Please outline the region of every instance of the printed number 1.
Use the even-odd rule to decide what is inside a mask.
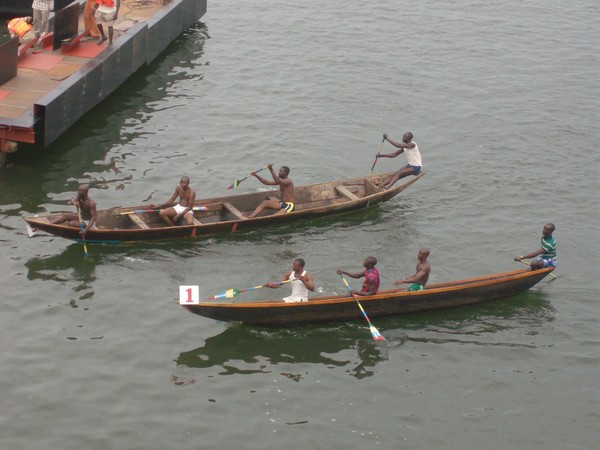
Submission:
[[[199,304],[200,300],[199,299],[199,286],[195,285],[185,285],[179,287],[179,303],[183,305],[188,304]]]

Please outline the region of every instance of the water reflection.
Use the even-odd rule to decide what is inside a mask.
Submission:
[[[239,325],[231,325],[223,332],[206,340],[203,346],[181,353],[176,360],[177,365],[182,365],[192,368],[202,368],[221,367],[220,375],[267,373],[277,371],[277,364],[288,364],[307,363],[324,365],[330,368],[344,368],[352,376],[360,379],[374,375],[374,369],[377,364],[387,359],[387,345],[373,342],[367,329],[359,323],[353,323],[328,327],[308,327],[289,329],[265,329]],[[304,378],[302,373],[279,372],[293,381],[299,382]]]
[[[386,338],[412,342],[426,342],[442,344],[457,342],[488,346],[525,347],[537,347],[527,336],[536,336],[550,322],[554,320],[555,309],[550,302],[546,293],[538,290],[531,290],[514,297],[489,303],[433,312],[388,318],[384,322],[378,321],[378,327],[383,327]]]

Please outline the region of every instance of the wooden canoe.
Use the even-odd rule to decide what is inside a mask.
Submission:
[[[141,205],[129,207],[118,207],[97,211],[96,229],[89,230],[86,235],[86,242],[126,242],[178,238],[197,238],[224,232],[235,232],[239,230],[263,227],[272,224],[282,224],[369,207],[388,200],[397,195],[423,176],[423,171],[417,176],[409,178],[403,183],[398,183],[386,191],[379,186],[393,174],[389,173],[295,187],[296,207],[292,213],[274,215],[272,210],[266,210],[258,217],[251,219],[245,218],[266,198],[279,198],[279,190],[270,190],[246,194],[197,200],[194,205],[206,207],[203,211],[194,211],[194,223],[190,225],[168,226],[162,221],[157,212],[129,214],[121,214],[126,211],[145,210],[150,209],[150,205]],[[79,228],[62,225],[51,224],[52,219],[61,213],[55,213],[46,215],[24,218],[31,229],[70,239],[79,240]]]
[[[530,288],[552,272],[553,268],[546,268],[533,271],[526,268],[513,271],[444,283],[430,284],[422,291],[407,292],[406,288],[380,291],[377,295],[360,297],[359,301],[372,321],[376,317],[397,315],[476,304],[513,296]],[[364,320],[358,306],[353,298],[347,295],[341,295],[314,297],[303,303],[286,303],[281,300],[273,300],[249,302],[233,302],[205,301],[193,305],[179,304],[194,314],[221,321],[263,326],[291,326],[309,323],[356,320]]]

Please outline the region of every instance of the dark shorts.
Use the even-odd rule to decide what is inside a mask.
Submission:
[[[285,212],[288,213],[289,213],[293,211],[295,207],[295,204],[291,202],[282,202],[284,201],[280,202],[280,209],[287,211]]]
[[[409,164],[408,163],[405,167],[413,169],[413,175],[418,175],[421,171],[421,166],[412,166]]]

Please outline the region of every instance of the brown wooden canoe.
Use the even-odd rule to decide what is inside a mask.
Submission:
[[[371,320],[376,317],[397,315],[476,304],[514,296],[532,287],[553,271],[553,267],[533,271],[526,268],[513,271],[444,283],[430,284],[422,291],[408,292],[406,288],[380,291],[377,295],[360,297],[360,302]],[[286,303],[281,300],[273,300],[249,302],[239,302],[207,301],[192,305],[181,304],[185,308],[195,314],[216,320],[263,326],[291,326],[309,323],[357,320],[364,320],[355,300],[348,295],[335,295],[310,298],[308,302],[296,303]]]
[[[423,171],[417,176],[409,178],[387,190],[380,188],[381,183],[393,174],[389,173],[295,187],[296,206],[293,213],[274,215],[272,210],[266,210],[258,217],[251,219],[245,218],[264,200],[271,197],[279,199],[279,191],[272,190],[253,193],[196,200],[195,205],[206,207],[201,211],[194,211],[194,225],[168,226],[162,221],[157,212],[145,212],[129,214],[123,212],[150,209],[150,205],[140,205],[128,207],[118,207],[97,211],[97,229],[89,230],[86,235],[86,242],[125,242],[177,238],[197,238],[224,232],[235,232],[240,230],[263,227],[272,224],[283,224],[316,217],[336,214],[368,207],[388,200],[397,195],[423,176]],[[59,213],[23,218],[34,231],[41,231],[69,239],[79,240],[79,228],[62,225],[55,225],[50,223]]]

